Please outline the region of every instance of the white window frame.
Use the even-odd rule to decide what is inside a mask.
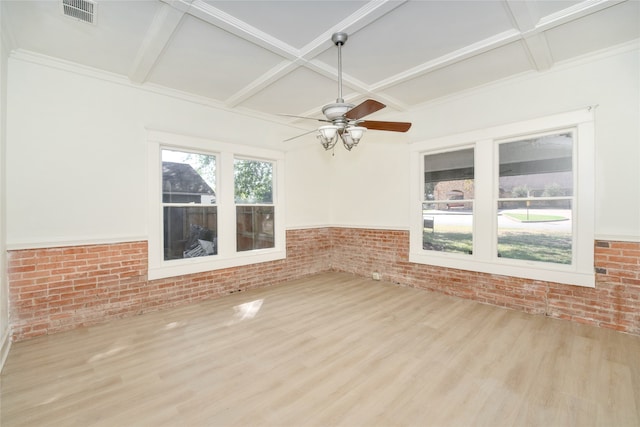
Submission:
[[[464,270],[590,287],[595,287],[594,256],[595,215],[595,144],[593,107],[581,110],[458,134],[415,143],[410,148],[411,163],[410,174],[410,262]],[[572,264],[568,265],[501,258],[497,256],[498,156],[498,143],[520,137],[566,129],[574,129],[574,187]],[[474,179],[475,193],[473,227],[473,255],[448,253],[423,249],[422,206],[424,190],[424,155],[442,151],[467,148],[475,146],[475,175]]]
[[[239,203],[235,201],[235,186],[234,189],[234,202],[235,204],[234,215],[236,219],[236,225],[237,223],[237,207],[274,207],[274,216],[276,215],[275,202],[275,194],[273,194],[273,201],[270,203],[261,202],[259,203]],[[234,160],[266,162],[273,164],[273,172],[276,170],[276,166],[275,162],[271,159],[260,158],[243,156],[235,156]],[[272,176],[272,191],[275,192],[275,173],[273,173]],[[237,248],[237,243],[236,245],[236,249],[238,253],[249,252],[264,249],[256,249],[241,251]],[[234,171],[234,178],[235,176],[235,169]],[[274,237],[275,239],[275,232]]]
[[[284,182],[284,152],[237,144],[232,144],[194,137],[152,130],[147,130],[148,150],[148,237],[148,276],[150,280],[196,273],[277,260],[286,258],[286,246]],[[216,255],[164,261],[163,249],[162,180],[162,164],[161,155],[162,149],[169,149],[215,155],[217,179],[216,186],[216,199],[218,222],[218,251]],[[240,252],[236,252],[236,206],[234,198],[234,160],[237,157],[265,160],[273,163],[274,247]]]
[[[422,152],[420,156],[421,166],[421,195],[425,195],[424,186],[424,180],[425,172],[424,165],[425,161],[424,156],[437,154],[448,153],[465,150],[472,149],[474,153],[474,199],[462,199],[454,201],[457,203],[471,203],[472,221],[472,253],[475,253],[476,249],[476,240],[474,236],[476,200],[475,180],[476,170],[475,172],[476,163],[475,144],[468,144],[466,145],[459,145],[443,150],[431,150],[427,152]],[[468,257],[472,254],[467,254],[459,252],[450,252],[442,251],[426,250],[424,251],[432,252],[446,256],[452,255],[458,257]],[[442,204],[447,202],[449,200],[430,200],[422,199],[422,203],[429,203]],[[422,250],[422,241],[421,241],[420,246]]]

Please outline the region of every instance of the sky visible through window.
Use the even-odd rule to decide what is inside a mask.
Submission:
[[[214,167],[207,171],[203,170],[203,163],[200,157],[206,157],[207,155],[164,149],[162,151],[162,162],[170,162],[188,164],[192,166],[200,175],[211,188],[215,189],[215,163]]]

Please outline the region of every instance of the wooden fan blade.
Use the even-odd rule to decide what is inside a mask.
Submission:
[[[348,119],[352,120],[356,120],[366,116],[381,109],[386,107],[386,105],[372,99],[368,99],[353,108],[347,112],[344,116]]]
[[[309,134],[318,131],[315,129],[298,135],[287,139],[282,142],[287,142],[292,140]]]
[[[409,130],[412,124],[407,122],[397,122],[375,121],[362,121],[357,123],[358,125],[366,128],[372,130],[377,130],[399,132],[405,132]]]

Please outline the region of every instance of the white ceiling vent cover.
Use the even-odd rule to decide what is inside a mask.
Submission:
[[[97,20],[97,5],[94,1],[88,0],[61,0],[62,13],[66,16],[95,25]]]

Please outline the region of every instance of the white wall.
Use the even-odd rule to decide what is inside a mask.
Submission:
[[[375,142],[368,131],[358,146],[348,153],[342,146],[336,145],[335,156],[331,158],[331,175],[333,179],[330,204],[332,208],[331,223],[338,226],[353,227],[397,229],[408,229],[409,223],[408,201],[409,193],[409,151],[406,143],[396,141],[388,143]]]
[[[591,105],[598,105],[595,115],[596,139],[596,238],[640,241],[640,50],[636,41],[619,47],[615,50],[569,63],[561,64],[546,72],[535,72],[427,104],[407,118],[414,123],[409,135],[414,143],[437,137],[569,111]],[[356,225],[408,228],[408,181],[406,151],[393,143],[377,146],[367,145],[366,134],[361,145],[351,153],[336,152],[336,161],[332,170],[334,181],[332,220],[336,225]]]
[[[305,140],[301,140],[298,147],[286,153],[286,197],[287,229],[315,227],[325,227],[331,224],[329,200],[333,190],[332,185],[333,179],[329,173],[331,164],[331,156],[323,150],[319,143],[310,143]]]
[[[8,59],[6,44],[0,45],[0,346],[9,329],[5,249],[143,239],[148,238],[146,195],[146,128],[203,137],[224,142],[291,148],[286,154],[287,229],[330,225],[401,229],[409,229],[409,161],[407,141],[417,141],[596,105],[596,238],[640,241],[640,49],[637,41],[605,54],[559,65],[544,73],[534,72],[424,105],[412,114],[392,118],[410,120],[415,124],[409,134],[403,136],[371,132],[351,153],[337,145],[334,155],[307,141],[284,145],[279,142],[298,131],[265,120],[230,112],[197,99],[188,99],[149,91],[128,84],[124,78],[87,71],[78,72],[74,67],[20,52]]]
[[[143,239],[147,237],[146,170],[147,146],[145,128],[198,136],[224,142],[273,147],[282,147],[281,141],[292,134],[292,129],[260,119],[234,113],[187,100],[139,89],[114,76],[103,79],[62,69],[65,64],[52,63],[20,52],[9,59],[10,77],[7,156],[10,160],[7,169],[8,229],[7,240],[10,248],[31,247]],[[291,152],[287,161],[292,166],[287,176],[294,176],[287,187],[287,215],[293,225],[327,225],[326,190],[316,182],[322,166],[309,163],[303,151]]]
[[[9,59],[8,140],[7,238],[10,247],[146,238],[145,167],[145,127],[206,137],[226,142],[272,145],[291,135],[293,130],[262,120],[121,84],[42,65],[27,55],[17,55]],[[415,124],[405,139],[382,132],[371,133],[350,153],[337,145],[334,156],[314,143],[301,142],[287,153],[287,229],[329,225],[408,229],[408,147],[402,140],[420,141],[434,137],[548,115],[596,104],[597,172],[597,216],[596,233],[599,238],[640,239],[640,225],[639,62],[638,42],[612,52],[558,66],[544,73],[532,73],[431,103],[406,118]]]
[[[8,293],[7,260],[6,251],[6,145],[7,89],[8,53],[8,49],[4,32],[5,27],[4,22],[5,17],[3,9],[0,4],[0,53],[0,371],[1,371],[7,356],[10,344],[10,339]]]

